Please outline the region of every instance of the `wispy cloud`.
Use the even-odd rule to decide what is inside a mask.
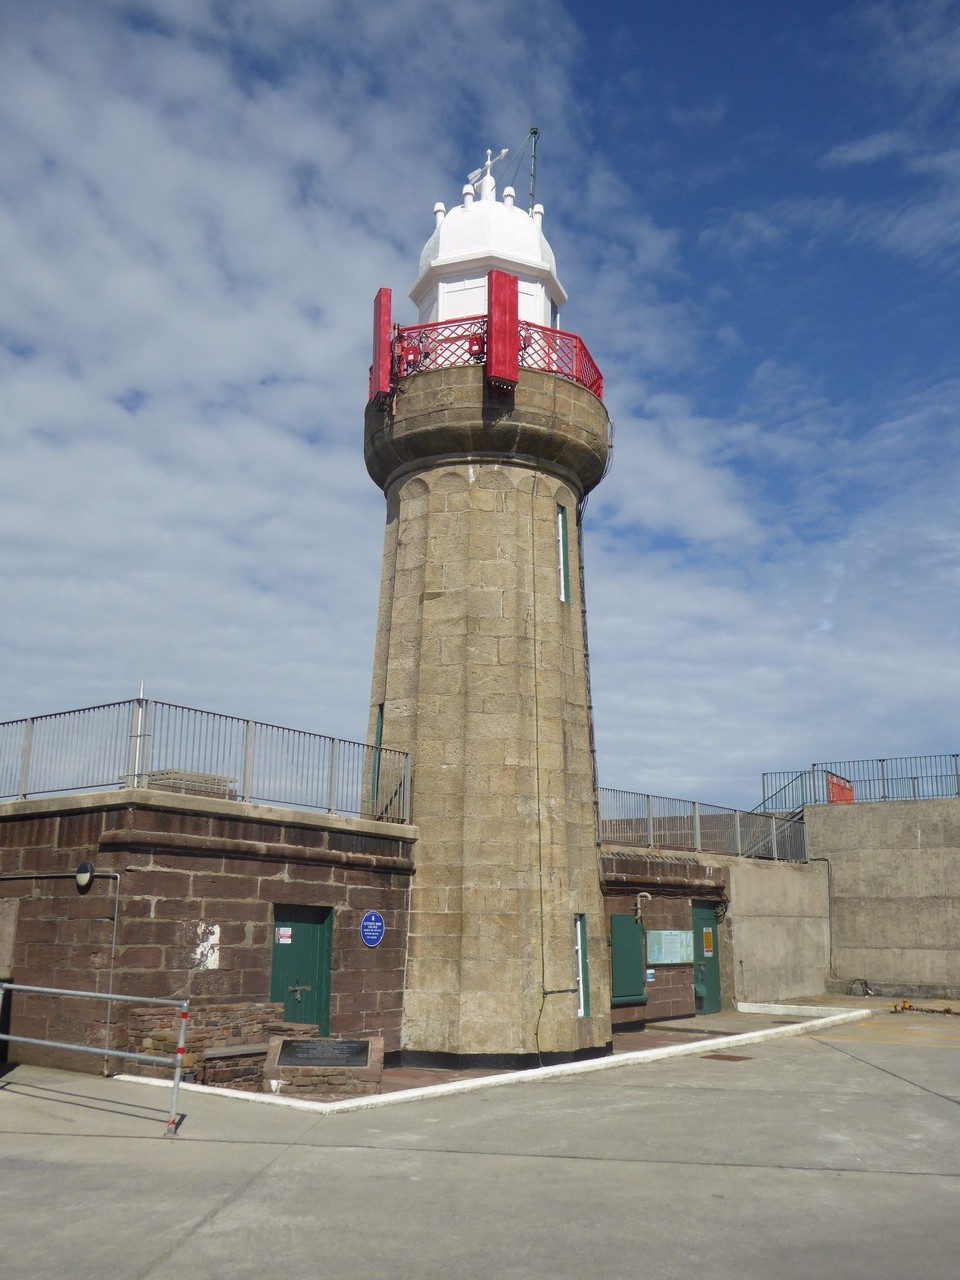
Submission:
[[[851,165],[860,165],[871,164],[894,157],[913,154],[917,149],[917,140],[904,131],[884,131],[830,148],[825,157],[825,163],[841,167]]]
[[[868,52],[869,66],[883,74],[886,81],[927,109],[937,109],[960,85],[960,10],[955,0],[882,0],[861,6],[853,17],[871,36]]]
[[[776,202],[764,209],[734,210],[718,225],[705,228],[698,239],[703,248],[722,252],[735,257],[742,257],[760,251],[776,249],[790,245],[819,242],[823,237],[835,234],[850,223],[850,213],[843,199],[826,197],[804,197]]]
[[[707,103],[693,106],[672,105],[668,110],[668,119],[686,133],[711,133],[726,118],[729,108],[729,100],[722,95]]]

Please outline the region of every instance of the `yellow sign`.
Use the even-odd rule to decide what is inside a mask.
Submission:
[[[712,926],[705,926],[703,929],[703,952],[704,958],[712,958],[714,951],[714,939]]]

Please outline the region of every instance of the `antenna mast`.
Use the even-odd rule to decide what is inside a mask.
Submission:
[[[536,199],[535,195],[536,181],[536,158],[537,140],[539,136],[539,130],[537,126],[533,125],[530,130],[529,135],[531,142],[530,182],[529,195],[529,210],[532,214]]]

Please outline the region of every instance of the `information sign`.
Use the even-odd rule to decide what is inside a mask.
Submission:
[[[646,934],[648,964],[655,965],[678,964],[693,964],[693,930],[648,930]]]

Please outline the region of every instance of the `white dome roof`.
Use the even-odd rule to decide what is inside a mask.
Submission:
[[[422,322],[466,314],[452,298],[455,291],[467,305],[475,305],[476,289],[485,288],[487,271],[499,268],[517,276],[542,297],[542,303],[528,319],[549,323],[549,316],[556,313],[568,296],[557,278],[555,256],[541,228],[543,209],[539,204],[529,213],[515,205],[513,188],[505,188],[503,201],[498,201],[489,152],[484,174],[476,188],[468,183],[463,189],[463,203],[447,213],[441,204],[434,207],[437,224],[420,257],[418,279],[409,296],[420,309]]]
[[[525,266],[531,266],[556,276],[555,255],[534,216],[513,205],[494,200],[474,200],[470,206],[460,205],[445,215],[422,251],[419,267],[421,277],[431,268],[455,262],[462,263],[483,257],[493,256]]]

